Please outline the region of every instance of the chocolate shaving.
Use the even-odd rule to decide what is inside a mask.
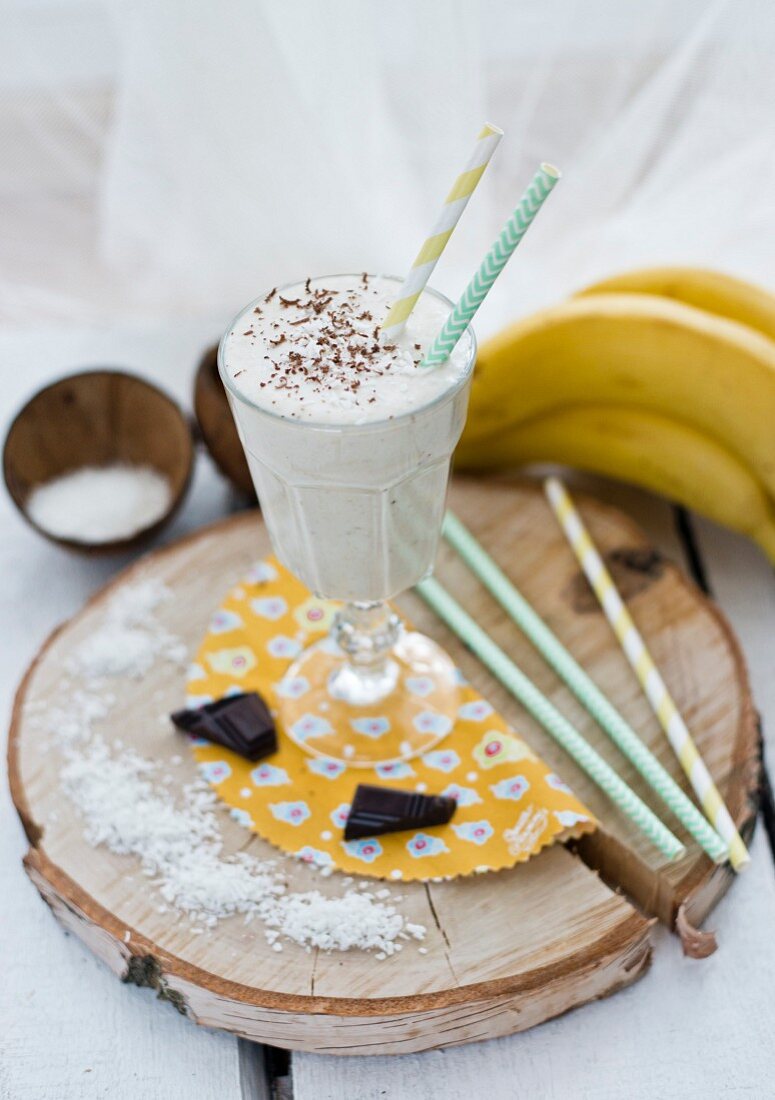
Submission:
[[[272,368],[264,373],[263,386],[292,392],[302,401],[304,389],[314,393],[347,391],[351,404],[359,406],[356,396],[364,383],[380,377],[394,365],[388,360],[390,353],[398,350],[395,343],[383,344],[381,328],[374,313],[363,307],[363,291],[360,287],[342,291],[319,285],[313,289],[310,276],[303,283],[303,292],[295,299],[287,298],[275,287],[266,298],[267,303],[278,293],[282,310],[296,307],[302,315],[290,320],[280,316],[263,318],[263,337],[274,349],[286,344],[287,350],[281,357],[263,356]],[[360,279],[363,289],[370,288],[370,276],[364,271]],[[360,399],[371,405],[379,399],[368,393]],[[298,327],[303,330],[306,324],[308,329],[297,334],[288,333],[288,327]],[[256,339],[255,329],[249,329],[244,335]],[[322,327],[316,330],[315,320],[318,316]],[[413,361],[409,353],[403,352],[403,356]]]

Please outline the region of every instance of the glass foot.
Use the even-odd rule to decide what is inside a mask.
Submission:
[[[402,629],[394,619],[389,624],[389,646],[378,646],[377,659],[359,663],[353,658],[363,654],[360,644],[348,653],[332,635],[310,647],[292,664],[278,690],[278,711],[285,733],[309,755],[332,759],[352,767],[369,767],[406,761],[433,748],[451,731],[461,700],[455,667],[446,652],[427,636]],[[340,622],[334,633],[347,646],[347,635]]]

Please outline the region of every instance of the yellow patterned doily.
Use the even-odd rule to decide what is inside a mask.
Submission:
[[[278,729],[279,751],[255,764],[216,744],[193,737],[193,750],[204,775],[237,820],[284,851],[319,865],[380,878],[410,881],[506,868],[523,861],[554,842],[593,830],[594,817],[470,685],[461,682],[461,706],[453,729],[436,749],[406,762],[350,770],[336,761],[309,756]],[[258,691],[272,707],[287,668],[303,647],[329,630],[337,604],[317,599],[272,557],[253,566],[243,582],[230,591],[214,616],[188,675],[188,706],[196,706],[235,692]],[[455,797],[458,807],[449,825],[344,842],[343,828],[356,785],[364,782]],[[378,737],[391,721],[389,708],[382,707],[379,714],[366,714],[369,736]],[[305,683],[286,682],[281,690],[304,694]],[[323,716],[306,715],[309,737]]]

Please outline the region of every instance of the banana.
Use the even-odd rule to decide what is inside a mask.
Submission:
[[[744,325],[679,302],[648,295],[619,293],[582,296],[516,323],[483,345],[473,380],[468,420],[458,457],[459,464],[472,464],[480,451],[486,455],[491,440],[524,422],[576,405],[612,405],[679,420],[700,437],[710,437],[744,469],[748,469],[769,494],[775,496],[775,342]],[[667,452],[666,465],[679,462]],[[599,440],[598,451],[609,444]]]
[[[775,295],[746,282],[720,272],[686,267],[656,267],[623,273],[590,285],[578,292],[578,296],[613,293],[643,293],[673,299],[748,326],[775,340]]]
[[[519,466],[535,462],[558,462],[633,483],[662,494],[754,539],[775,563],[775,509],[758,479],[718,442],[675,419],[626,406],[588,405],[558,409],[518,424],[497,435],[484,446],[467,444],[457,456],[457,465],[476,469]]]

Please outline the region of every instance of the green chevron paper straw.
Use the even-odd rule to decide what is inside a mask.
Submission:
[[[670,775],[531,606],[457,517],[448,511],[442,528],[444,536],[591,715],[710,857],[717,863],[725,862],[729,848]]]
[[[438,366],[445,362],[469,325],[496,280],[532,223],[536,215],[561,176],[560,170],[545,162],[538,169],[519,203],[457,303],[421,364],[425,368]]]
[[[505,686],[615,804],[649,839],[669,860],[676,860],[686,853],[684,846],[637,795],[587,742],[516,665],[433,577],[419,582],[415,590],[440,618]]]

